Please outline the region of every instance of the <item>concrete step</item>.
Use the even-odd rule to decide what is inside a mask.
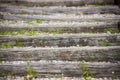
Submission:
[[[120,61],[120,55],[119,57],[120,53],[119,54],[120,50],[120,46],[109,46],[107,47],[58,47],[60,48],[52,47],[38,47],[34,48],[30,47],[19,48],[5,49],[1,49],[0,52],[0,56],[1,60],[8,61],[18,61],[25,60],[24,57],[24,56],[28,56],[28,57],[30,61],[35,60],[33,61],[45,60],[52,61],[50,60],[55,60],[72,61],[83,61],[81,60],[88,61],[92,61],[90,62],[97,61],[109,61],[113,62]]]
[[[67,77],[82,77],[85,73],[94,75],[94,77],[112,77],[114,74],[115,78],[120,78],[120,62],[113,63],[109,62],[85,62],[81,61],[77,62],[61,61],[36,61],[38,62],[30,61],[26,62],[22,61],[12,61],[14,62],[9,62],[1,63],[0,66],[0,71],[1,71],[0,73],[5,73],[7,75],[11,73],[11,71],[13,75],[17,75],[21,76],[28,75],[26,74],[30,72],[28,70],[30,69],[35,72],[37,77],[43,77],[41,76],[48,77],[50,75],[58,75],[56,74],[60,75],[60,74]],[[29,62],[29,66],[28,64]]]
[[[41,21],[41,23],[37,23],[37,19],[36,21],[10,21],[4,20],[6,21],[1,21],[0,24],[0,32],[1,30],[0,35],[1,35],[5,33],[6,36],[8,32],[10,36],[10,31],[11,33],[15,32],[19,32],[23,30],[26,32],[28,31],[32,31],[30,30],[40,33],[55,33],[53,34],[58,33],[56,34],[65,33],[119,33],[120,31],[118,28],[118,22],[106,22],[108,21],[104,22],[80,22],[82,23],[76,22],[51,22],[51,21],[49,22]]]
[[[5,12],[11,13],[14,14],[39,14],[50,15],[59,14],[57,13],[66,14],[74,14],[78,15],[91,14],[108,14],[106,13],[113,14],[118,14],[118,15],[120,14],[120,10],[118,6],[108,5],[104,6],[100,5],[91,5],[80,7],[68,7],[56,6],[52,7],[54,6],[48,7],[29,7],[17,5],[4,4],[0,4],[0,11]]]
[[[84,34],[85,33],[81,34],[40,34],[33,36],[21,36],[23,35],[16,36],[12,36],[6,35],[8,36],[3,35],[3,37],[1,34],[0,39],[1,46],[11,46],[11,47],[15,46],[19,46],[24,47],[24,46],[28,47],[26,46],[39,47],[37,46],[43,47],[47,46],[51,47],[49,46],[58,47],[62,47],[77,46],[113,46],[120,45],[120,34],[88,34],[90,33],[86,34],[88,33]]]
[[[107,4],[114,4],[114,0],[88,0],[90,1],[86,0],[56,0],[58,1],[54,0],[33,0],[35,1],[31,0],[0,0],[1,3],[10,3],[10,2],[14,4],[20,4],[30,6],[79,6],[89,4],[104,4],[102,5]]]
[[[11,20],[23,20],[21,21],[28,20],[26,21],[30,20],[34,20],[41,19],[43,21],[61,21],[65,22],[63,21],[74,22],[72,21],[81,22],[88,21],[89,22],[102,21],[106,21],[110,22],[115,21],[119,21],[120,19],[120,15],[108,14],[98,14],[88,15],[84,15],[80,16],[82,15],[68,14],[63,14],[49,15],[29,15],[25,14],[23,15],[19,14],[17,15],[3,12],[1,13],[3,17],[3,18],[0,19]]]

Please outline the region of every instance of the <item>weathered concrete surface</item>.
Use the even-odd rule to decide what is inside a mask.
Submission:
[[[29,4],[29,6],[35,5],[40,6],[79,6],[87,4],[114,4],[114,0],[0,0],[0,2],[5,3],[9,3],[9,2],[13,3],[24,4]]]
[[[20,6],[16,5],[18,6],[14,5],[4,4],[0,4],[0,11],[6,12],[14,14],[38,14],[53,15],[58,13],[71,14],[81,15],[86,14],[108,14],[106,13],[111,14],[120,14],[120,10],[118,6],[108,6],[110,5],[106,6],[98,6],[92,5],[94,6],[90,5],[92,6],[78,7],[59,7],[61,6],[57,7],[52,7],[54,6],[50,7],[30,7]]]
[[[52,22],[48,23],[37,24],[37,23],[30,25],[26,23],[24,23],[21,21],[18,22],[13,23],[15,24],[9,24],[9,22],[7,23],[8,22],[4,23],[4,22],[0,24],[0,31],[19,31],[24,30],[28,31],[33,30],[39,32],[50,32],[59,30],[59,33],[99,33],[97,32],[102,33],[106,33],[106,31],[104,30],[110,31],[108,30],[112,31],[110,30],[116,30],[117,32],[118,27],[118,23],[116,22],[107,23],[109,22],[84,22],[78,23],[80,22],[57,22],[57,23],[55,22],[51,23]]]
[[[72,21],[80,22],[89,21],[90,22],[95,21],[93,22],[98,21],[106,21],[110,22],[115,21],[120,21],[120,15],[112,15],[108,14],[107,16],[107,14],[103,14],[99,15],[98,14],[90,15],[81,15],[83,16],[79,15],[70,14],[68,15],[64,14],[50,15],[20,15],[19,13],[19,15],[4,13],[3,11],[2,16],[3,14],[3,19],[8,20],[23,20],[21,21],[26,20],[34,20],[41,19],[43,21],[69,21],[73,22]]]
[[[120,77],[120,62],[115,63],[103,62],[83,62],[85,63],[79,62],[69,62],[55,61],[51,62],[43,61],[43,62],[41,61],[39,62],[30,62],[30,64],[32,68],[37,74],[38,75],[40,76],[38,76],[39,78],[42,74],[42,76],[53,74],[51,75],[59,74],[63,74],[65,76],[76,76],[81,77],[84,71],[82,71],[86,68],[84,67],[88,67],[89,68],[89,72],[87,73],[92,73],[92,74],[96,76],[94,77],[112,77],[113,74],[111,73],[114,72],[115,76],[116,77]],[[3,74],[4,71],[7,75],[8,74],[12,71],[13,74],[18,75],[26,75],[28,69],[27,68],[26,62],[20,62],[22,63],[16,62],[12,63],[4,63],[0,65],[0,70]]]
[[[1,34],[0,39],[0,43],[4,45],[7,45],[9,41],[10,43],[11,41],[12,45],[16,46],[18,42],[20,44],[22,45],[20,46],[29,46],[36,47],[41,46],[39,47],[51,46],[62,47],[77,46],[108,46],[106,45],[111,46],[120,45],[120,34],[68,34],[70,35],[66,34],[51,34],[45,35],[41,34],[37,36],[16,36],[18,37],[14,36],[2,36]]]
[[[42,60],[57,60],[72,61],[83,61],[81,60],[90,61],[112,61],[110,62],[120,61],[120,46],[110,46],[108,47],[68,47],[52,48],[47,47],[43,48],[25,48],[9,49],[1,49],[0,52],[0,57],[2,60],[9,61],[18,61],[25,60],[24,57],[24,56],[28,56],[28,57],[30,61],[35,60],[35,61]]]

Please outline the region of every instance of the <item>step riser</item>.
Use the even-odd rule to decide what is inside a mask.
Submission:
[[[72,7],[64,7],[66,8],[62,7],[52,7],[48,8],[44,7],[43,8],[39,7],[40,8],[36,7],[38,8],[30,8],[24,7],[10,6],[11,7],[7,6],[1,6],[0,9],[1,7],[0,11],[7,12],[15,14],[40,14],[53,15],[58,13],[71,14],[81,15],[86,14],[101,14],[99,13],[104,14],[108,14],[106,13],[113,14],[120,14],[120,9],[116,6],[107,6],[93,7],[95,6],[91,7],[85,7],[81,8],[77,7],[78,8]]]
[[[19,0],[16,2],[23,5],[24,4],[25,4],[29,6],[34,6],[32,5],[41,6],[79,6],[87,4],[114,4],[114,0],[99,0],[93,1],[95,0],[88,0],[90,1],[86,0],[66,0],[68,1],[62,0],[56,0],[58,1],[54,0],[50,0],[44,1],[45,0],[34,1],[30,0],[32,1],[24,0]],[[13,3],[16,1],[14,0],[15,1],[11,0],[1,0],[0,2],[5,3],[11,3],[9,2]]]
[[[96,77],[112,77],[113,73],[112,75],[113,70],[114,72],[115,77],[120,77],[120,64],[113,64],[115,63],[107,64],[98,65],[100,64],[96,65],[97,64],[85,64],[81,65],[81,63],[59,63],[61,64],[57,63],[53,63],[51,62],[49,63],[41,63],[31,64],[32,69],[38,74],[36,75],[40,75],[37,77],[40,77],[42,75],[47,76],[51,74],[53,75],[58,74],[64,74],[62,75],[71,77],[74,76],[78,77],[82,77],[84,75],[82,75],[84,71],[82,70],[86,67],[88,67],[90,72],[87,72],[92,74]],[[10,64],[6,65],[0,65],[0,71],[4,73],[6,72],[6,74],[9,74],[11,72],[15,75],[22,75],[22,76],[27,74],[27,66],[24,64],[16,65],[12,64],[8,65]]]
[[[43,48],[38,49],[40,48],[36,49],[35,47],[35,49],[31,48],[27,50],[28,49],[21,48],[23,49],[13,50],[15,49],[11,50],[0,50],[0,58],[6,61],[6,60],[10,61],[14,61],[25,60],[24,57],[25,55],[28,56],[29,59],[32,60],[37,60],[35,61],[40,60],[62,60],[67,61],[65,60],[74,61],[78,61],[82,60],[89,61],[112,61],[112,62],[116,61],[120,61],[120,57],[119,59],[120,53],[119,54],[120,50],[120,47],[114,47],[110,48],[112,47],[95,48],[94,47],[92,48],[87,47],[83,48],[82,47],[76,48],[72,47],[74,48],[70,47],[72,48],[46,48],[41,49]]]
[[[88,36],[84,35],[74,35],[68,36],[62,35],[58,36],[52,35],[48,35],[46,36],[30,37],[27,36],[19,37],[7,36],[9,37],[5,36],[7,37],[3,36],[1,36],[0,41],[0,43],[4,45],[8,45],[10,42],[11,46],[19,46],[17,45],[18,43],[22,46],[21,47],[27,46],[40,47],[51,46],[62,47],[77,46],[111,46],[120,45],[119,43],[120,43],[119,35],[102,35],[104,36],[97,35],[93,36],[95,35]]]
[[[20,25],[16,26],[4,25],[0,25],[0,31],[19,31],[24,30],[28,31],[33,30],[39,32],[47,32],[52,33],[52,31],[56,31],[59,30],[61,34],[62,33],[99,33],[97,32],[102,33],[106,33],[107,29],[109,31],[113,30],[117,30],[118,28],[118,24],[117,23],[113,23],[111,24],[107,24],[103,25],[105,24],[97,25],[98,24],[94,25],[88,25],[90,24],[83,26],[79,24],[77,24],[71,25],[73,24],[69,25],[65,25],[64,24],[62,25],[58,25],[60,24],[56,25],[52,24],[54,25],[51,25],[47,24],[49,25],[44,25],[34,26],[34,28],[29,26],[23,26],[25,25],[21,26],[18,26]]]

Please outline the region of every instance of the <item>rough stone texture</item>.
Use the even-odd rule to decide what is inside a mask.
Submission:
[[[21,4],[19,3],[23,4],[27,4],[41,6],[79,6],[87,4],[114,4],[114,0],[16,0],[18,1],[14,0],[0,0],[0,2],[4,2],[2,3],[7,2],[12,2],[13,4],[13,2],[17,3]]]
[[[55,75],[53,74],[63,74],[65,76],[76,76],[81,77],[83,73],[82,72],[86,66],[87,67],[88,67],[90,72],[87,73],[91,73],[95,75],[95,77],[112,77],[112,72],[114,72],[115,76],[116,77],[120,77],[120,62],[116,63],[111,63],[107,62],[109,63],[103,62],[96,62],[98,63],[94,62],[89,63],[83,62],[85,63],[79,62],[61,62],[63,61],[59,62],[59,61],[48,62],[44,61],[46,62],[39,61],[41,62],[30,62],[30,64],[32,68],[37,74],[38,75],[39,75],[38,77],[49,74],[49,75],[51,74]],[[22,63],[17,62],[15,63],[4,63],[0,65],[0,71],[3,72],[5,71],[8,75],[11,72],[9,71],[13,71],[13,74],[18,75],[25,75],[27,72],[27,67],[26,62],[22,62]],[[19,64],[16,64],[17,63]]]
[[[79,61],[83,60],[88,61],[112,61],[110,62],[120,61],[120,57],[119,59],[120,53],[119,54],[120,50],[120,47],[118,46],[114,46],[110,47],[74,47],[64,48],[66,47],[60,48],[46,48],[48,47],[44,48],[26,48],[10,49],[6,49],[0,50],[0,58],[2,58],[4,60],[15,61],[24,60],[24,55],[29,56],[27,57],[31,60],[57,60],[72,61]]]

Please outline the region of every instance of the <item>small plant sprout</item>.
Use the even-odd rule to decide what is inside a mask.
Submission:
[[[18,35],[16,38],[16,46],[18,47],[22,47],[22,45],[19,40]]]
[[[27,33],[31,36],[37,35],[36,34],[36,33],[33,28]]]
[[[79,47],[82,47],[84,45],[81,43],[80,42]]]
[[[3,72],[0,72],[0,77],[4,78],[3,79],[3,80],[7,80],[7,76],[5,72],[1,71]]]
[[[33,5],[29,4],[23,4],[23,6],[30,7],[34,6]]]
[[[108,29],[104,29],[104,32],[110,34],[112,34],[119,33],[119,29],[115,28],[110,28]]]
[[[110,43],[106,38],[103,42],[104,47],[105,46],[109,46],[110,44]]]
[[[12,48],[13,46],[11,42],[8,42],[6,48]]]
[[[21,14],[27,14],[27,12],[23,10],[22,9]]]
[[[28,74],[27,72],[27,78],[32,78],[36,77],[36,75],[35,70],[34,72],[30,64],[30,61],[26,55],[24,55],[24,58],[26,62],[27,66],[27,70]]]
[[[102,4],[98,4],[96,3],[91,6],[96,7],[102,6],[100,5]]]
[[[31,20],[27,20],[29,21],[24,22],[30,25],[33,25],[33,21]]]
[[[22,35],[24,35],[26,31],[22,29],[18,32],[18,33]]]
[[[0,64],[4,61],[2,60],[4,59],[0,58]]]
[[[63,33],[62,32],[62,30],[60,29],[54,29],[50,30],[50,33],[57,34]]]
[[[115,78],[115,74],[113,70],[112,72],[112,80],[116,79]]]
[[[42,24],[42,20],[40,19],[38,19],[37,18],[36,23],[41,24]]]
[[[5,48],[4,45],[0,44],[0,49]]]
[[[83,75],[84,80],[87,80],[91,78],[94,78],[94,75],[91,73],[90,72],[89,67],[85,66],[84,62],[83,60],[80,64],[81,67],[83,71],[82,75]]]

